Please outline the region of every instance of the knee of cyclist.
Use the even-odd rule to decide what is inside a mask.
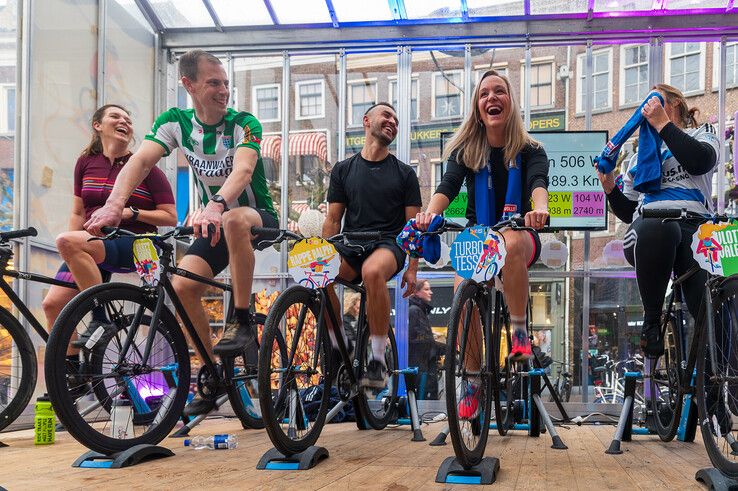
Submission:
[[[73,254],[81,250],[79,241],[76,234],[69,233],[65,232],[57,236],[56,241],[56,245],[58,250],[60,254],[63,258]]]
[[[184,302],[192,300],[195,301],[199,301],[198,288],[197,289],[198,284],[194,281],[175,277],[172,281],[172,286],[178,296]]]
[[[506,241],[505,245],[508,261],[511,259],[524,260],[526,253],[526,246],[523,240],[516,238],[515,239]]]
[[[251,223],[244,214],[231,212],[224,215],[223,218],[223,229],[228,234],[238,234],[250,238]]]
[[[46,295],[42,301],[42,308],[47,317],[49,317],[51,313],[54,316],[60,312],[64,305],[63,303],[58,300],[52,295]]]
[[[373,268],[366,268],[362,270],[362,277],[364,284],[379,285],[386,284],[386,280],[381,270]]]

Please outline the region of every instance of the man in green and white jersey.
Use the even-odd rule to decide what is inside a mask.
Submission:
[[[227,321],[223,336],[216,346],[212,347],[208,318],[201,301],[206,285],[177,276],[173,280],[174,287],[208,352],[224,356],[245,352],[246,363],[256,366],[258,355],[255,327],[249,308],[254,266],[254,238],[251,234],[251,226],[278,227],[278,219],[269,194],[260,152],[262,126],[253,115],[228,108],[229,82],[220,59],[202,50],[192,50],[183,55],[179,63],[181,82],[192,98],[194,109],[184,110],[173,107],[159,116],[139,149],[130,159],[118,177],[112,192],[105,205],[94,213],[84,227],[91,233],[99,235],[101,226],[117,226],[120,222],[124,204],[133,191],[158,161],[178,148],[183,152],[192,169],[203,206],[191,216],[196,238],[177,267],[211,279],[229,265],[233,283],[234,313]],[[214,397],[197,397],[185,411],[190,414],[203,414],[214,408]],[[208,225],[213,225],[214,233],[208,233]]]

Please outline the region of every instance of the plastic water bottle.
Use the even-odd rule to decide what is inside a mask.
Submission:
[[[119,396],[114,399],[111,408],[111,437],[118,439],[128,439],[133,437],[133,410],[131,401],[129,399],[125,399]]]
[[[202,436],[196,436],[190,439],[184,439],[184,446],[194,448],[195,450],[199,450],[207,448],[210,449],[231,449],[236,448],[238,444],[238,440],[236,435],[221,434],[208,437]]]
[[[49,395],[45,394],[37,398],[35,406],[34,427],[34,445],[42,445],[53,444],[55,440],[55,414],[48,396]]]

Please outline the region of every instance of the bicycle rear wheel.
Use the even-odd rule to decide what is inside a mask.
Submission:
[[[646,359],[644,363],[651,363],[650,383],[650,404],[653,415],[654,426],[661,440],[665,442],[673,440],[678,430],[681,415],[683,394],[680,387],[681,364],[683,360],[681,328],[677,325],[675,317],[669,316],[665,321],[662,329],[665,348],[664,355],[658,359]]]
[[[498,364],[497,376],[493,395],[497,430],[501,436],[505,436],[515,423],[515,411],[516,403],[519,408],[522,400],[524,405],[523,383],[515,364],[510,362],[509,357],[512,345],[512,333],[507,312],[500,294],[496,294],[493,340],[493,358]]]
[[[150,326],[156,301],[145,289],[122,283],[110,283],[96,286],[77,295],[62,311],[54,326],[47,346],[45,372],[49,394],[59,419],[74,438],[92,450],[107,454],[119,452],[138,444],[156,444],[163,440],[176,423],[186,402],[190,374],[189,355],[186,341],[172,313],[165,306],[161,310],[161,316],[157,326]],[[96,341],[92,338],[81,348],[72,344],[75,337],[88,331],[92,310],[99,305],[104,305],[112,327]],[[116,421],[111,408],[113,399],[128,399],[132,406],[132,418]],[[66,353],[79,350],[78,364],[68,363]],[[148,360],[143,359],[146,343],[150,340],[152,344]]]
[[[322,306],[316,291],[297,285],[282,292],[272,306],[266,320],[259,357],[258,379],[260,389],[259,396],[262,418],[268,434],[276,449],[285,455],[292,455],[303,451],[316,442],[325,423],[331,390],[330,345],[325,327],[317,324]],[[282,357],[275,349],[279,345],[276,341],[281,329],[285,330],[286,357]]]
[[[37,379],[37,363],[34,347],[30,338],[16,318],[4,308],[0,308],[0,430],[5,428],[18,418],[27,406],[31,398]]]
[[[398,357],[397,348],[393,331],[390,326],[388,333],[384,359],[389,375],[387,385],[382,388],[361,387],[355,399],[360,407],[360,412],[370,427],[376,430],[384,429],[397,416],[395,411],[398,398],[399,374],[393,372],[398,369]],[[358,354],[359,366],[359,374],[363,374],[364,369],[372,358],[372,351],[368,326],[363,326]]]
[[[233,359],[233,373],[226,387],[232,409],[241,422],[244,429],[263,429],[264,427],[259,400],[258,374],[251,367],[247,367],[244,354],[240,354]],[[287,350],[281,331],[276,332],[273,350],[278,353],[285,365]],[[264,327],[266,318],[265,314],[256,314],[255,317],[260,343],[263,336]]]
[[[732,478],[738,478],[738,442],[736,442],[738,421],[738,278],[728,278],[718,287],[713,295],[714,329],[710,333],[705,322],[703,326],[697,365],[697,400],[702,437],[710,460],[715,467],[724,474]]]
[[[480,291],[482,287],[472,280],[465,280],[457,288],[452,305],[447,336],[447,346],[445,363],[446,401],[450,433],[456,457],[462,466],[468,468],[479,463],[483,458],[489,431],[491,412],[492,371],[490,366],[492,362],[489,351],[490,341],[487,337],[489,326],[484,325],[485,311],[486,307]],[[459,404],[463,401],[463,415],[459,415]]]

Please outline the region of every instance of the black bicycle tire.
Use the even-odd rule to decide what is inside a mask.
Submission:
[[[707,413],[707,406],[705,384],[705,372],[706,350],[709,349],[707,326],[703,324],[699,346],[700,350],[696,366],[697,374],[697,395],[698,418],[703,441],[709,458],[714,467],[727,476],[734,479],[738,478],[738,462],[726,459],[714,440],[710,426],[712,415]],[[736,298],[738,294],[738,278],[728,278],[720,285],[717,295],[713,295],[713,311],[718,313],[725,298]],[[738,326],[734,324],[732,330],[738,330]],[[705,320],[705,315],[701,315],[701,319]]]
[[[16,346],[21,359],[22,371],[19,387],[12,399],[0,413],[0,430],[4,429],[16,420],[24,411],[31,399],[37,380],[37,361],[34,346],[28,334],[17,319],[5,308],[0,307],[0,325],[7,330]]]
[[[681,385],[680,368],[677,369],[676,390],[676,401],[675,406],[671,410],[672,415],[667,425],[662,421],[658,406],[658,387],[653,376],[653,364],[652,367],[652,376],[649,378],[651,387],[650,394],[651,409],[653,413],[653,425],[660,439],[664,442],[668,442],[674,439],[678,431],[682,411],[683,391]],[[670,317],[665,320],[664,339],[666,345],[666,337],[670,329],[673,334],[677,357],[676,362],[676,367],[680,367],[684,359],[684,355],[682,349],[682,333],[680,329],[676,329],[675,317]],[[646,363],[653,363],[652,359],[647,359]],[[666,353],[660,357],[662,360],[666,358]]]
[[[449,426],[449,430],[455,454],[460,464],[465,468],[469,468],[481,462],[483,458],[489,432],[489,425],[491,413],[491,400],[490,395],[492,382],[490,378],[487,379],[485,388],[487,396],[481,409],[483,415],[478,442],[474,449],[468,449],[463,443],[462,431],[459,425],[456,396],[457,392],[455,384],[456,372],[456,342],[458,335],[457,328],[464,306],[468,300],[473,300],[476,305],[480,286],[472,280],[464,280],[457,288],[453,298],[449,319],[445,365],[446,375],[446,403]],[[489,348],[489,342],[486,335],[489,331],[484,325],[484,312],[480,310],[480,316],[482,324],[482,336],[484,344]],[[485,354],[489,359],[489,350],[485,350]]]
[[[45,373],[48,392],[57,415],[67,431],[79,442],[94,451],[106,454],[111,454],[125,450],[139,444],[157,444],[163,440],[174,427],[181,414],[186,402],[188,390],[178,390],[169,409],[157,426],[138,437],[124,440],[119,440],[97,432],[81,417],[67,391],[66,370],[58,367],[65,367],[66,349],[72,334],[75,330],[80,317],[91,310],[90,306],[95,302],[104,302],[116,299],[135,302],[153,311],[155,304],[155,299],[149,297],[142,288],[124,283],[108,283],[95,286],[80,293],[62,310],[52,330],[47,346],[45,361]],[[190,371],[190,363],[187,342],[175,317],[167,307],[163,306],[161,312],[161,321],[167,328],[173,343],[173,353],[178,364],[177,378],[181,381],[187,381],[185,386],[189,387]]]
[[[324,339],[316,339],[317,349],[322,351],[322,356],[318,355],[325,365],[323,383],[324,388],[317,415],[312,427],[304,437],[297,441],[290,438],[283,431],[275,416],[271,391],[260,390],[259,397],[262,417],[267,433],[276,449],[285,455],[291,455],[302,452],[315,443],[319,437],[325,422],[328,409],[332,374],[330,365],[330,358],[327,351],[330,343],[326,338],[327,334],[325,326],[316,326],[316,334]],[[314,316],[318,320],[321,305],[314,291],[298,285],[294,285],[285,290],[277,297],[266,318],[264,332],[262,336],[262,347],[259,353],[259,368],[258,373],[259,387],[271,387],[270,371],[275,334],[280,330],[281,320],[292,304],[306,304]],[[288,348],[288,359],[290,355]]]
[[[231,407],[235,414],[239,419],[244,429],[264,429],[264,425],[263,418],[253,416],[248,410],[244,404],[239,392],[240,392],[238,384],[231,382],[226,385],[226,389]],[[286,364],[286,354],[287,348],[282,333],[278,329],[276,337],[277,342]],[[255,315],[257,330],[259,325],[264,326],[266,321],[266,315],[260,313]],[[255,404],[260,404],[257,399]]]
[[[395,373],[391,375],[392,381],[392,394],[390,395],[389,408],[381,418],[376,417],[370,409],[368,400],[364,391],[360,389],[354,400],[360,405],[360,413],[368,425],[375,430],[382,430],[391,422],[396,418],[396,411],[398,398],[399,378],[399,374]],[[363,355],[367,350],[370,340],[370,335],[368,326],[364,326],[357,352],[359,364],[359,374],[363,374],[365,357]],[[398,369],[398,355],[396,342],[392,328],[390,325],[388,335],[395,369]]]
[[[513,409],[514,401],[510,396],[516,383],[515,379],[512,375],[511,365],[508,357],[511,347],[512,339],[510,327],[506,322],[504,308],[500,312],[495,312],[495,317],[492,342],[496,344],[493,350],[493,355],[496,363],[499,363],[501,352],[501,340],[503,333],[503,326],[505,330],[507,352],[504,359],[505,366],[502,370],[496,370],[495,384],[496,388],[493,391],[496,425],[497,431],[501,436],[505,436],[513,425],[514,413]],[[501,390],[499,382],[503,375],[505,382],[505,410],[503,414],[502,400],[500,400]]]

